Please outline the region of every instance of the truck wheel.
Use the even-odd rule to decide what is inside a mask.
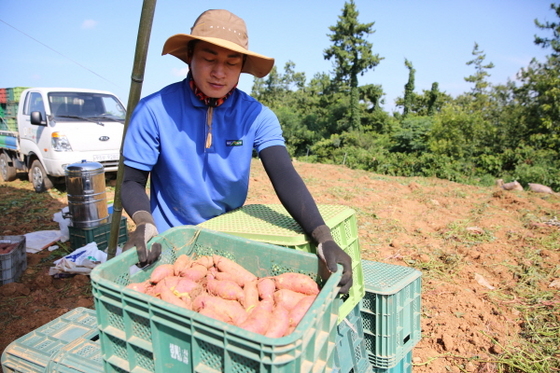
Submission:
[[[38,193],[44,192],[49,189],[53,187],[53,185],[46,172],[39,160],[34,160],[28,173],[29,179],[33,186],[34,190]]]
[[[11,160],[10,159],[10,158],[7,154],[3,153],[1,154],[0,155],[0,172],[2,177],[5,182],[9,182],[15,180],[17,176],[17,171],[15,167],[10,165]]]

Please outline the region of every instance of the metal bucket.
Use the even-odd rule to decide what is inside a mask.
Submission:
[[[105,178],[104,169],[100,163],[94,162],[88,162],[84,160],[80,163],[71,164],[66,167],[66,184],[69,209],[69,213],[73,227],[82,228],[89,228],[98,226],[109,222],[109,216],[107,203]]]

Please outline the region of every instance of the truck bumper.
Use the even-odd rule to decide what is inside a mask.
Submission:
[[[119,154],[113,154],[109,155],[95,152],[82,153],[76,152],[61,152],[56,154],[57,158],[43,158],[43,164],[49,176],[58,177],[62,177],[66,175],[66,167],[71,164],[82,162],[83,159],[89,162],[97,162],[103,165],[105,173],[117,172],[119,161]]]

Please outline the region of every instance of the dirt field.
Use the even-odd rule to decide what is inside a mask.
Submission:
[[[389,177],[335,166],[294,162],[318,203],[344,205],[356,210],[362,258],[398,265],[413,266],[422,271],[422,338],[413,351],[414,372],[496,372],[495,360],[505,352],[517,348],[522,325],[522,310],[526,302],[516,297],[516,289],[528,286],[551,292],[550,309],[558,310],[560,295],[555,283],[560,277],[559,223],[556,217],[560,210],[560,196],[521,191],[510,192],[494,187],[485,188],[463,185],[437,179]],[[54,280],[47,273],[57,253],[45,251],[28,255],[28,268],[19,282],[0,287],[0,352],[14,340],[78,306],[93,307],[89,278],[85,276]],[[68,204],[66,197],[55,190],[43,195],[36,195],[27,181],[19,180],[9,183],[0,182],[0,223],[2,235],[17,235],[45,229],[58,229],[58,223],[52,221],[52,215]],[[251,179],[249,203],[279,203],[260,163],[255,162]],[[530,284],[523,283],[523,274],[537,267],[549,273]]]

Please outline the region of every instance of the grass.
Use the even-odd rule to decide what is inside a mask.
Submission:
[[[497,372],[504,373],[547,373],[560,371],[560,291],[547,287],[552,280],[560,276],[560,263],[549,263],[540,255],[538,250],[528,247],[518,259],[519,264],[514,268],[515,274],[518,278],[518,286],[512,289],[512,296],[515,307],[521,314],[523,319],[522,328],[518,341],[520,346],[510,346],[494,341],[504,352],[492,363],[496,364]],[[558,247],[551,239],[546,247]],[[494,300],[498,300],[499,294],[495,293]],[[558,236],[557,232],[552,236]]]

